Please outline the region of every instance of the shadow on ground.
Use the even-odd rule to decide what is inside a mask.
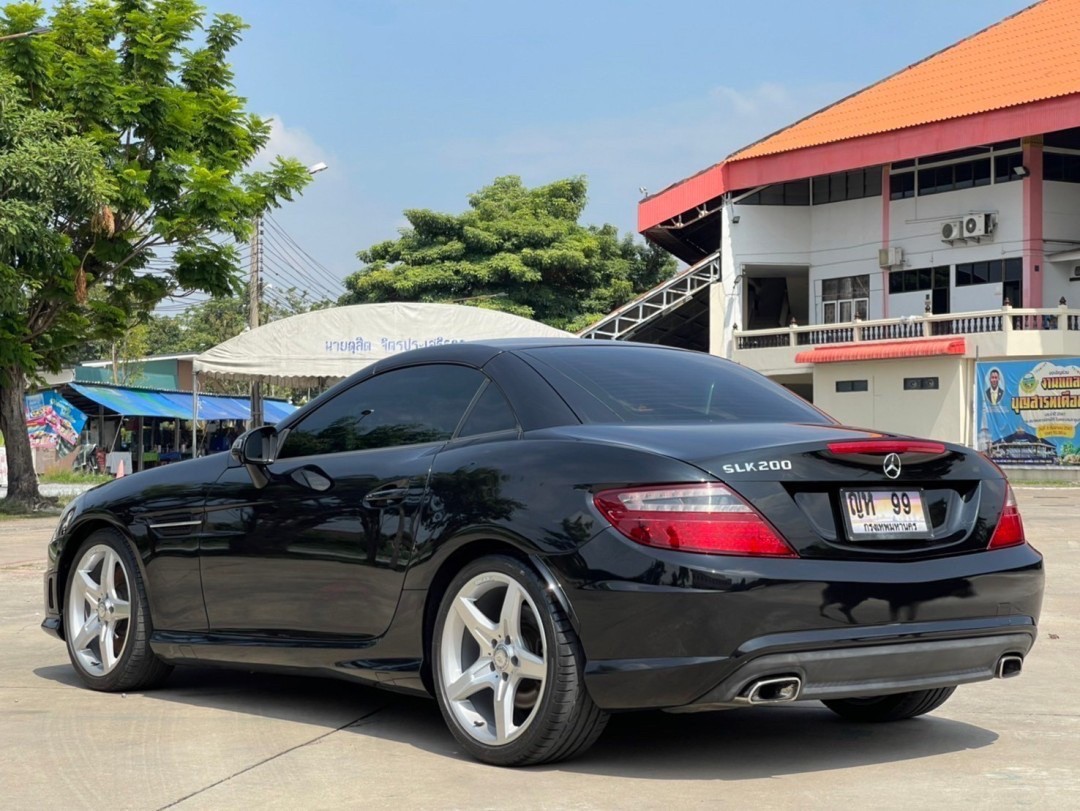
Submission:
[[[758,708],[688,715],[647,712],[615,715],[597,743],[582,758],[537,770],[668,780],[704,779],[747,780],[917,759],[990,746],[998,734],[974,725],[931,716],[891,724],[869,725],[843,721],[815,702],[788,707]],[[332,679],[178,667],[163,688],[143,694],[144,698],[325,726],[372,738],[398,742],[450,759],[467,759],[445,727],[435,702]],[[84,690],[69,666],[50,666],[33,671],[42,679]]]

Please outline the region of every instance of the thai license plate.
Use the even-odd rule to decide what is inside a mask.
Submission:
[[[870,539],[895,539],[929,537],[929,532],[921,492],[917,490],[890,490],[886,489],[864,490],[841,490],[841,503],[849,538],[853,540]]]

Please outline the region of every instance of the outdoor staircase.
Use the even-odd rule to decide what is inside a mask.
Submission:
[[[628,340],[644,327],[688,303],[699,293],[721,278],[720,252],[715,252],[678,274],[665,281],[578,333],[579,337],[590,339]]]

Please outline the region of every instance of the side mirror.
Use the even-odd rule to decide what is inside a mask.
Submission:
[[[231,449],[232,455],[246,466],[266,466],[275,462],[277,450],[277,429],[273,426],[262,426],[253,429],[239,436],[234,442]]]

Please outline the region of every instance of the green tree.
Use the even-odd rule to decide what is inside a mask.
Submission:
[[[223,297],[239,287],[235,249],[211,238],[220,233],[245,241],[255,215],[295,195],[310,179],[302,163],[277,157],[266,171],[244,171],[269,139],[269,122],[244,111],[244,100],[235,93],[228,55],[245,26],[235,15],[221,14],[208,21],[196,0],[59,0],[48,22],[50,33],[0,43],[0,289],[0,429],[8,439],[9,500],[28,506],[40,500],[21,409],[28,376],[62,365],[81,341],[115,339],[175,290],[199,290]],[[12,3],[0,10],[0,35],[30,30],[42,24],[45,11],[34,3]]]
[[[579,330],[672,274],[676,262],[655,246],[638,244],[630,234],[621,239],[615,226],[585,226],[578,223],[586,202],[587,185],[584,177],[569,178],[530,190],[515,176],[501,177],[469,198],[469,209],[458,216],[424,209],[405,210],[409,225],[397,239],[383,242],[357,253],[364,267],[346,279],[347,293],[340,299],[342,304],[400,301],[432,302],[471,299],[479,306],[506,311],[572,331]]]

